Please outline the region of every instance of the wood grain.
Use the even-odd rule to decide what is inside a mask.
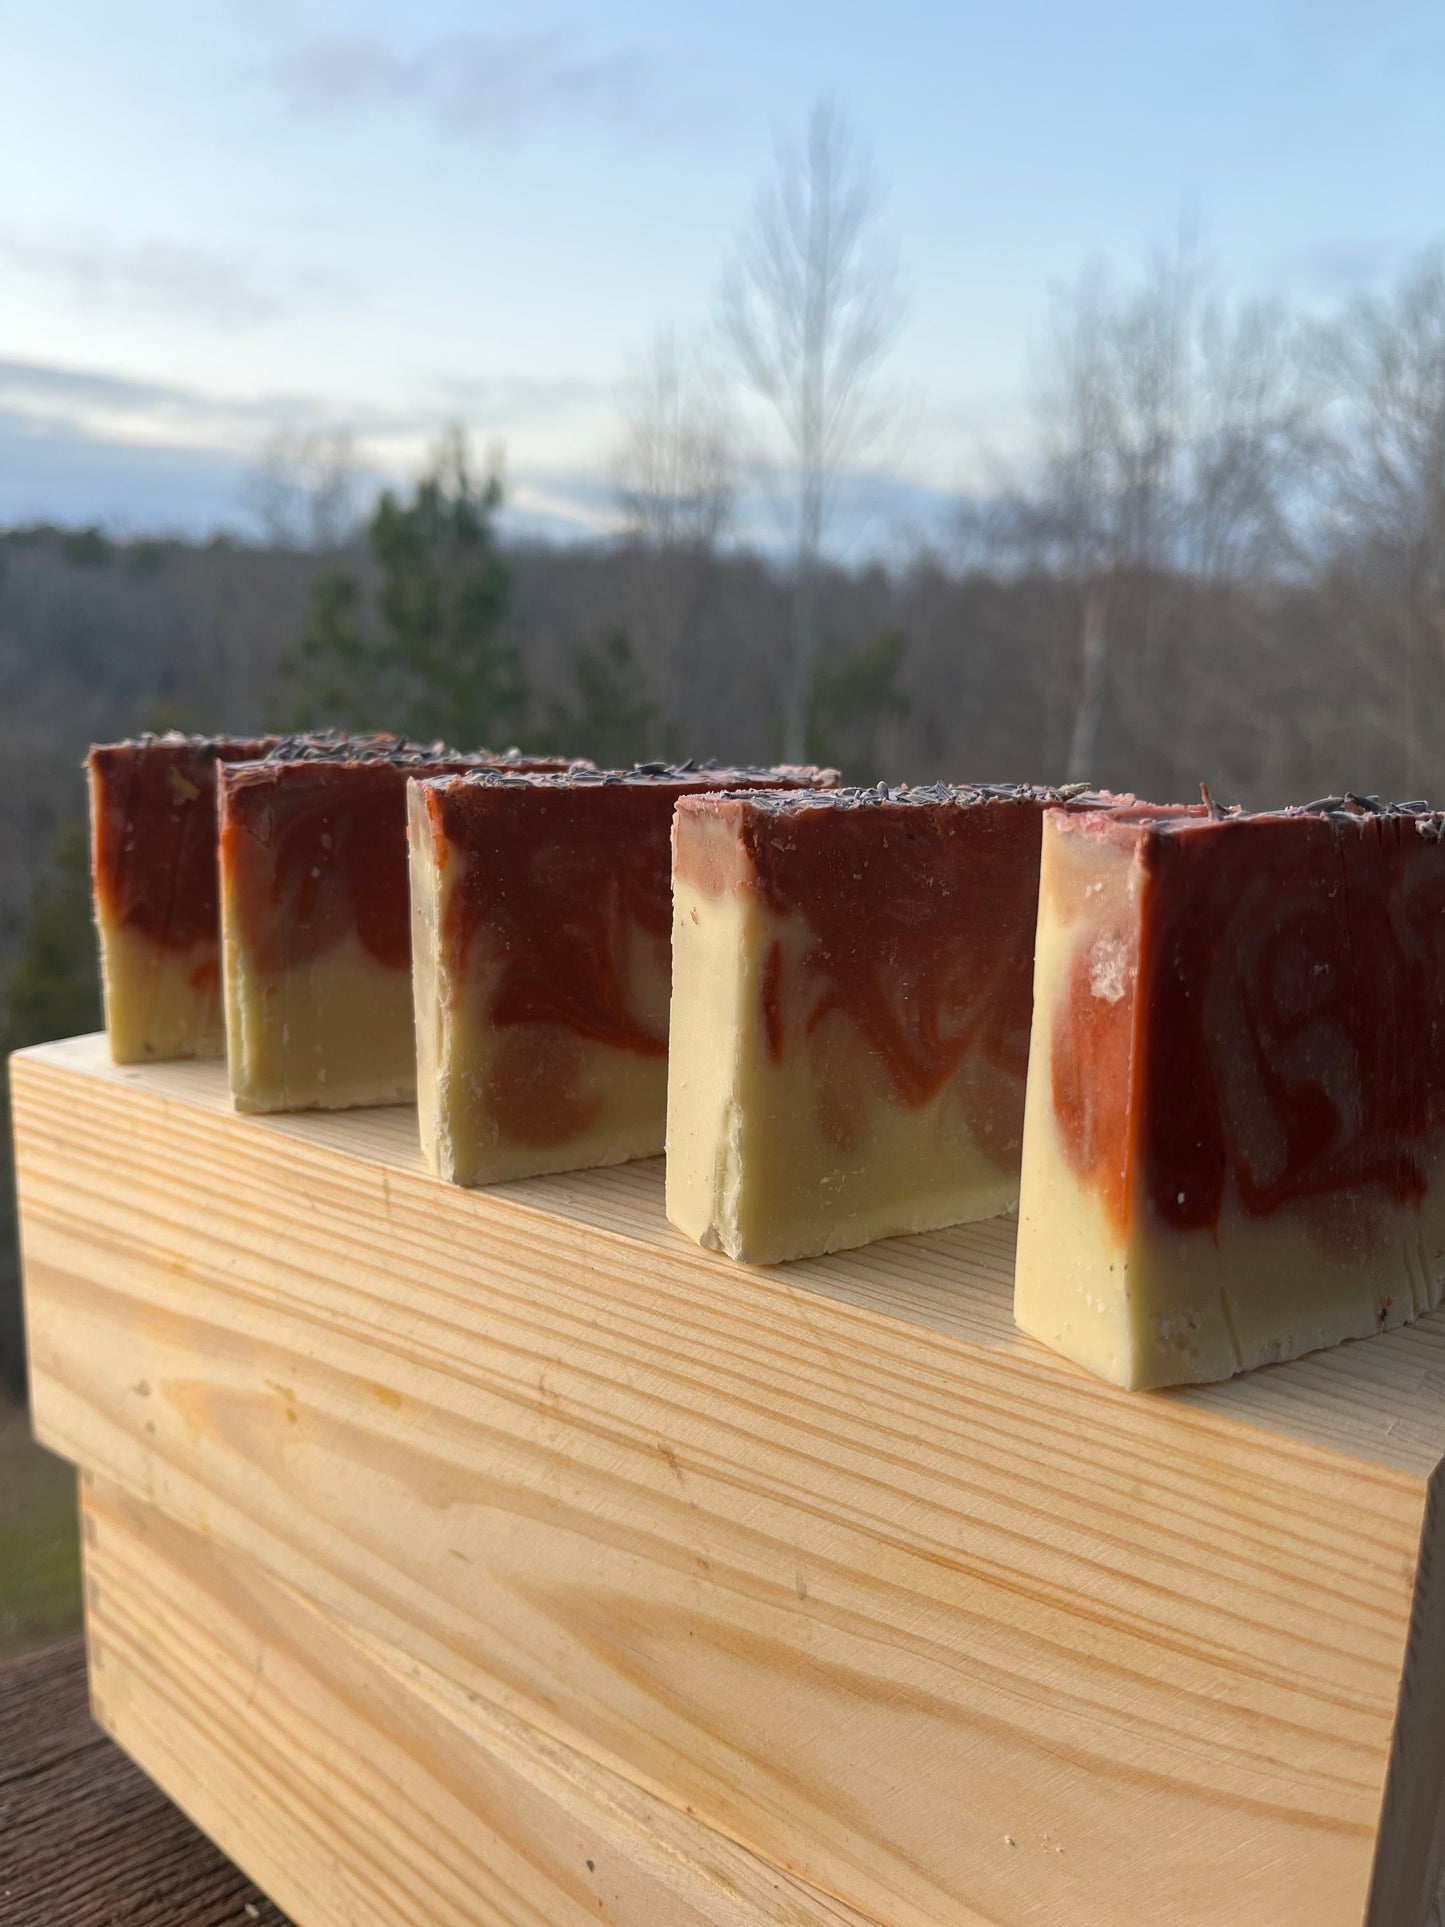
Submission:
[[[257,1560],[347,1626],[551,1736],[862,1912],[891,1921],[1087,1927],[1359,1927],[1365,1915],[1441,1413],[1442,1321],[1198,1395],[1134,1397],[1097,1384],[1007,1329],[1008,1227],[971,1228],[759,1273],[691,1248],[660,1221],[660,1174],[644,1167],[464,1194],[424,1172],[402,1113],[259,1121],[231,1116],[208,1066],[115,1072],[89,1042],[23,1054],[13,1073],[36,1421],[47,1444],[107,1472],[189,1527]],[[1392,1790],[1380,1852],[1428,1862],[1442,1772],[1422,1793]],[[1425,1682],[1434,1639],[1424,1636],[1411,1668]],[[1414,1927],[1374,1909],[1369,1927]]]
[[[182,1807],[304,1927],[584,1927],[601,1919],[623,1927],[869,1927],[869,1923],[519,1722],[464,1696],[425,1669],[353,1633],[250,1561],[204,1540],[102,1479],[86,1474],[82,1491],[93,1706],[100,1721]]]

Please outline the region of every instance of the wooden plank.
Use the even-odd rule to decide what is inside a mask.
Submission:
[[[425,1669],[353,1633],[252,1562],[201,1538],[101,1478],[83,1475],[92,1703],[98,1720],[169,1793],[303,1927],[586,1927],[600,1920],[635,1927],[864,1927],[865,1920],[501,1712],[469,1700]]]
[[[1442,1320],[1196,1397],[1133,1397],[1100,1385],[1006,1329],[1007,1230],[964,1230],[760,1273],[688,1247],[661,1222],[659,1173],[645,1168],[461,1194],[424,1173],[403,1113],[266,1122],[229,1116],[209,1066],[115,1073],[90,1043],[21,1056],[14,1079],[36,1422],[47,1443],[120,1479],[179,1520],[259,1560],[334,1615],[863,1911],[893,1922],[1356,1927],[1364,1919],[1440,1416]],[[1388,1802],[1381,1852],[1428,1862],[1439,1785]],[[1422,1680],[1435,1653],[1428,1632],[1411,1659]]]

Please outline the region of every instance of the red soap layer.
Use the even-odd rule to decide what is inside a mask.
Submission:
[[[182,951],[218,934],[217,821],[217,769],[220,764],[240,764],[266,755],[273,741],[163,736],[93,747],[87,757],[93,790],[93,881],[98,907],[108,920],[143,934],[160,947]]]
[[[1054,1038],[1054,1106],[1074,1167],[1098,1185],[1122,1226],[1130,1187],[1144,1194],[1162,1223],[1180,1231],[1216,1229],[1227,1193],[1257,1218],[1303,1203],[1319,1218],[1330,1199],[1368,1194],[1408,1203],[1422,1199],[1445,1112],[1445,818],[1417,811],[1318,806],[1304,811],[1154,826],[1135,831],[1143,871],[1135,999],[1109,1004],[1092,994],[1087,954],[1075,959],[1070,996]]]
[[[1042,788],[933,788],[838,792],[831,796],[696,803],[689,813],[733,818],[733,840],[694,838],[679,843],[679,874],[710,895],[744,888],[758,891],[771,913],[804,921],[810,937],[803,955],[788,961],[777,943],[768,954],[760,987],[765,1044],[774,1063],[810,1040],[836,1014],[882,1069],[898,1104],[920,1108],[957,1079],[974,1140],[1005,1165],[1018,1157],[1032,1010],[1032,982],[1043,813],[1068,799]],[[820,1091],[827,1086],[826,1065],[819,1065]]]
[[[542,1023],[559,1025],[586,1039],[653,1058],[666,1055],[666,1026],[642,1019],[630,1003],[631,962],[637,946],[652,945],[661,972],[670,974],[672,814],[678,798],[703,792],[754,787],[807,786],[831,780],[831,771],[741,769],[575,775],[564,778],[466,780],[427,787],[429,818],[443,840],[442,862],[454,869],[443,936],[450,971],[462,975],[481,932],[485,932],[488,963],[500,970],[488,1017],[495,1029]]]
[[[394,739],[380,738],[331,743],[300,740],[259,763],[227,772],[222,784],[221,859],[243,943],[261,971],[271,973],[300,966],[331,950],[353,931],[370,957],[390,969],[405,970],[410,962],[410,916],[407,865],[406,786],[409,777],[439,775],[491,767],[525,771],[566,769],[564,759],[488,758],[405,746]]]

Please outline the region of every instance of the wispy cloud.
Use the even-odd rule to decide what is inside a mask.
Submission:
[[[65,525],[100,523],[120,534],[175,534],[203,539],[219,530],[255,534],[250,497],[255,455],[243,446],[186,444],[173,440],[139,442],[94,431],[84,420],[59,411],[45,414],[8,406],[6,383],[15,364],[0,364],[0,527],[49,520]],[[524,467],[508,474],[502,528],[514,538],[567,542],[607,536],[615,524],[606,480],[586,470]],[[139,403],[142,384],[117,383],[106,400]],[[366,485],[403,481],[406,471],[366,469]],[[57,401],[80,390],[65,378],[53,385]]]
[[[578,377],[504,376],[491,379],[454,380],[443,383],[439,389],[446,411],[476,424],[481,430],[500,430],[521,421],[533,422],[556,417],[611,401],[614,384]]]
[[[460,421],[480,438],[561,421],[605,406],[613,392],[607,383],[583,377],[499,374],[487,379],[455,379],[435,383],[412,403],[389,406],[288,391],[235,396],[99,370],[0,356],[0,405],[25,416],[87,423],[97,431],[126,435],[136,432],[242,445],[280,427],[302,430],[344,427],[359,438],[381,444],[426,441],[450,421]]]
[[[86,237],[56,238],[0,227],[0,265],[10,273],[49,284],[79,306],[125,308],[178,315],[226,331],[256,326],[274,318],[284,306],[274,295],[258,286],[242,265],[219,253],[161,240],[122,246]]]
[[[74,421],[9,410],[0,404],[0,526],[43,520],[72,524],[103,523],[123,533],[177,533],[199,537],[240,522],[245,466],[233,451],[168,445],[146,446],[99,437]]]
[[[300,428],[342,426],[361,436],[384,436],[416,433],[429,417],[417,411],[358,404],[352,408],[306,393],[274,392],[237,397],[104,371],[0,357],[0,402],[18,413],[125,429],[133,426],[239,444],[280,426]]]
[[[584,122],[623,132],[660,124],[659,90],[650,59],[636,50],[591,53],[562,33],[509,35],[456,34],[438,38],[407,54],[378,39],[358,36],[317,39],[277,57],[266,70],[285,104],[295,113],[311,116],[349,116],[385,108],[415,111],[444,133],[507,146],[546,126]]]
[[[201,538],[220,530],[256,533],[248,495],[267,429],[278,425],[273,402],[227,403],[184,390],[114,375],[0,360],[0,526],[33,520],[103,525],[125,534],[177,533]],[[960,500],[958,493],[874,471],[842,477],[831,553],[838,559],[906,560],[922,546],[948,546]],[[619,527],[612,485],[601,467],[522,462],[505,464],[506,500],[501,526],[511,538],[563,542],[607,540]],[[366,485],[403,484],[414,472],[430,426],[413,421],[410,446],[386,452],[384,434],[361,445]],[[766,554],[781,554],[785,538],[762,493],[750,489],[739,504],[737,540]],[[289,399],[292,421],[319,419],[319,405],[302,415],[298,398]]]
[[[117,375],[11,359],[0,359],[0,399],[20,402],[118,409],[126,412],[168,407],[186,398],[183,390]]]
[[[605,394],[602,385],[582,379],[518,376],[438,385],[439,401],[421,400],[413,407],[350,406],[301,393],[232,397],[114,372],[0,357],[0,526],[8,520],[45,518],[197,533],[247,524],[246,481],[276,431],[345,428],[354,435],[368,483],[405,480],[445,420],[461,417],[483,442],[491,432],[560,416]],[[504,523],[514,533],[569,540],[606,532],[611,527],[611,489],[604,476],[585,467],[553,468],[506,464],[509,501]]]

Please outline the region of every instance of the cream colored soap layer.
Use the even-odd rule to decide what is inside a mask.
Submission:
[[[440,880],[432,832],[421,786],[408,783],[408,862],[410,899],[413,1014],[418,1121],[422,1148],[434,1172],[449,1178],[453,1176],[450,1121],[440,1090],[444,1022],[438,985],[440,926]]]
[[[877,1062],[840,1012],[804,1039],[794,1034],[780,1063],[771,1060],[762,1013],[761,976],[773,944],[779,945],[785,981],[801,981],[811,938],[803,921],[770,914],[750,889],[711,897],[681,878],[674,885],[673,989],[668,1106],[667,1210],[671,1222],[700,1243],[748,1263],[773,1263],[998,1214],[1016,1201],[1019,1181],[975,1144],[953,1084],[923,1106],[900,1105]]]
[[[1332,1241],[1298,1208],[1254,1217],[1228,1196],[1216,1229],[1180,1231],[1159,1221],[1130,1168],[1118,1173],[1127,1209],[1122,1228],[1071,1162],[1058,1124],[1053,1077],[1055,1028],[1068,999],[1071,964],[1080,939],[1091,944],[1091,978],[1101,996],[1119,990],[1132,1009],[1134,975],[1127,958],[1139,925],[1145,880],[1129,849],[1078,835],[1058,836],[1045,827],[1016,1267],[1015,1316],[1020,1328],[1102,1377],[1131,1390],[1210,1382],[1401,1324],[1438,1306],[1445,1290],[1445,1153],[1435,1160],[1429,1192],[1420,1210],[1385,1199],[1342,1201],[1357,1222],[1351,1242]],[[1128,1156],[1128,1134],[1118,1145],[1121,1168]]]
[[[427,1102],[432,1127],[423,1144],[434,1170],[458,1184],[475,1185],[615,1163],[659,1154],[663,1147],[666,1089],[666,1064],[591,1042],[558,1025],[525,1025],[494,1031],[487,1015],[493,980],[476,978],[448,997],[439,1026],[439,1048],[434,1101]],[[502,1050],[531,1060],[536,1098],[528,1107],[544,1118],[559,1066],[566,1066],[567,1116],[579,1114],[587,1120],[576,1127],[543,1124],[520,1135],[501,1119],[493,1095]]]
[[[664,1146],[667,1061],[609,1047],[554,1023],[493,1027],[490,1016],[498,978],[483,960],[459,977],[450,970],[441,933],[445,929],[450,885],[445,858],[439,863],[418,785],[410,793],[413,959],[419,1119],[423,1149],[437,1175],[469,1186],[656,1156]],[[661,1034],[666,1012],[667,980],[640,955],[633,958],[632,1009],[652,1015]]]
[[[738,1256],[744,1073],[748,1045],[744,1003],[757,995],[762,920],[746,897],[711,897],[685,880],[674,877],[673,965],[667,1086],[665,1205],[669,1221],[700,1244]]]
[[[1098,955],[1097,992],[1134,1005],[1135,976],[1127,954],[1137,943],[1141,874],[1129,853],[1101,840],[1055,836],[1046,821],[1042,841],[1039,916],[1035,944],[1034,995],[1023,1135],[1014,1311],[1019,1327],[1114,1383],[1137,1383],[1139,1322],[1132,1314],[1125,1244],[1096,1191],[1077,1178],[1064,1149],[1055,1116],[1052,1055],[1055,1025],[1068,1000],[1070,971],[1075,949],[1087,927]],[[1126,1188],[1126,1146],[1120,1143],[1116,1178]]]
[[[253,1112],[347,1108],[411,1101],[417,1087],[410,973],[381,966],[352,936],[312,961],[276,974],[260,973],[231,936],[231,919],[223,907],[228,1072],[237,1109]]]
[[[184,951],[162,948],[134,929],[111,923],[102,916],[99,922],[106,1026],[114,1062],[123,1065],[170,1059],[223,1057],[225,1045],[220,989],[220,945],[211,938]]]
[[[1332,1251],[1296,1213],[1254,1218],[1227,1200],[1215,1237],[1210,1231],[1176,1232],[1138,1206],[1125,1240],[1117,1241],[1094,1194],[1069,1169],[1051,1117],[1045,1128],[1055,1141],[1043,1156],[1032,1119],[1026,1123],[1024,1187],[1020,1206],[1015,1315],[1020,1328],[1102,1377],[1131,1390],[1216,1381],[1403,1324],[1441,1304],[1445,1283],[1445,1158],[1436,1162],[1430,1193],[1421,1209],[1382,1203],[1364,1257]]]

